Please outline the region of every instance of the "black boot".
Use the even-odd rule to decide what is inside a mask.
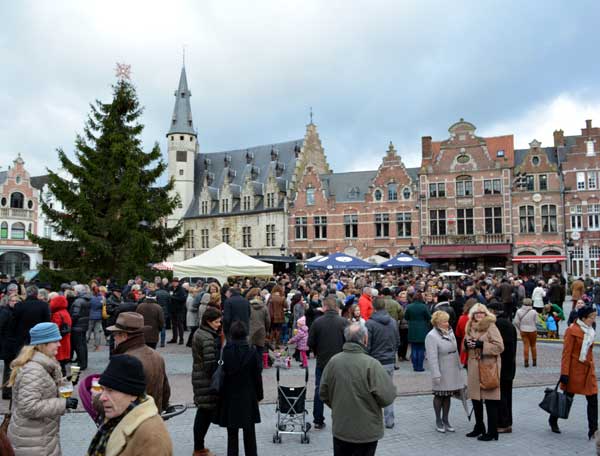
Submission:
[[[485,428],[483,424],[481,425],[476,424],[472,432],[466,434],[466,437],[478,437],[485,434]]]
[[[477,440],[481,441],[485,441],[498,440],[498,434],[493,435],[489,433],[486,433],[477,437]]]
[[[558,425],[558,418],[554,416],[551,415],[548,421],[551,428],[552,432],[559,434],[561,433],[560,429]]]
[[[483,402],[480,400],[472,400],[473,408],[473,412],[475,416],[475,426],[472,432],[465,435],[468,437],[477,437],[485,433],[486,431],[483,419]]]

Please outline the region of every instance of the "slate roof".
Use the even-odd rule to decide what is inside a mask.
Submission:
[[[195,131],[193,127],[191,106],[190,102],[191,92],[188,88],[185,66],[181,71],[180,79],[178,89],[175,93],[176,100],[170,126],[167,135],[174,134],[187,134],[196,135]]]
[[[8,171],[1,171],[0,174],[0,185],[2,185],[7,179]]]
[[[377,173],[376,169],[371,171],[364,171],[340,173],[326,174],[319,175],[325,189],[327,195],[335,197],[336,202],[345,202],[364,201],[365,195],[369,190],[369,186]]]
[[[527,155],[530,151],[530,149],[515,149],[514,154],[515,152],[515,161],[514,166],[517,167],[523,164],[523,161]],[[557,159],[554,147],[543,147],[539,149],[541,149],[545,152],[548,158],[550,164],[557,164]]]
[[[197,154],[195,162],[195,196],[184,217],[189,218],[200,217],[198,200],[205,177],[209,174],[212,180],[209,187],[212,199],[218,199],[218,194],[223,185],[226,175],[229,175],[230,189],[237,199],[246,181],[246,176],[250,176],[256,195],[260,196],[264,194],[266,181],[272,169],[277,177],[277,183],[280,191],[287,191],[295,169],[296,156],[303,144],[303,138],[295,140],[228,151]],[[218,214],[223,216],[241,212],[236,202],[229,213],[223,214],[214,211],[214,215]],[[262,208],[262,202],[253,210],[265,212],[270,209]],[[273,208],[274,211],[282,209],[283,205],[279,208]],[[247,214],[253,211],[242,211]]]

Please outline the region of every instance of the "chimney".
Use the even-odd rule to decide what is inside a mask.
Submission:
[[[425,160],[431,160],[432,158],[432,137],[430,136],[423,136],[422,139],[422,159]]]
[[[588,134],[589,132],[592,128],[592,121],[593,120],[590,119],[586,120],[586,129],[588,130]]]
[[[561,128],[561,130],[556,130],[553,132],[554,142],[554,146],[556,147],[560,147],[564,146],[564,132]]]

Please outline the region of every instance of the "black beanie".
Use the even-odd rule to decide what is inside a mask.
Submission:
[[[587,318],[590,314],[597,311],[595,308],[589,305],[587,305],[577,310],[577,316],[580,320],[581,319]]]
[[[108,387],[117,391],[135,396],[141,396],[146,391],[146,380],[142,364],[136,357],[124,354],[122,355],[115,355],[111,358],[109,363],[105,370],[100,377],[99,384],[103,386]]]

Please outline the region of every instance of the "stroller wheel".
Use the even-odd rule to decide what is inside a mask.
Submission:
[[[302,434],[300,440],[301,444],[308,444],[310,442],[310,438],[306,435]]]

